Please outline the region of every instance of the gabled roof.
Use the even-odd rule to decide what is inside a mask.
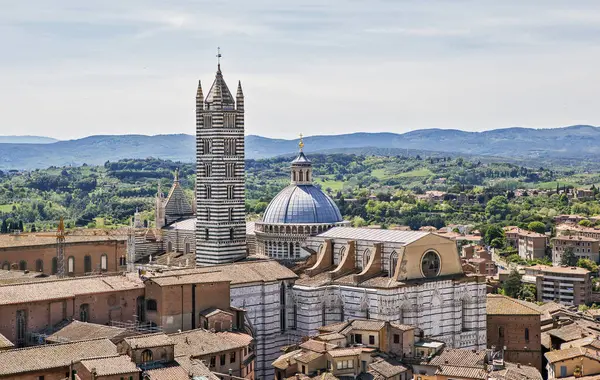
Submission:
[[[154,334],[148,334],[125,338],[124,341],[133,349],[143,349],[157,347],[168,346],[174,344],[173,340],[163,333],[156,333]]]
[[[171,334],[169,336],[175,344],[175,357],[185,356],[190,357],[195,357],[247,347],[252,342],[253,338],[248,334],[233,332],[213,332],[202,329],[196,329],[184,332]]]
[[[487,315],[525,315],[540,316],[542,313],[533,307],[529,307],[526,303],[522,301],[520,302],[512,298],[502,295],[488,294],[486,307],[487,309]]]
[[[46,340],[50,342],[68,342],[104,338],[111,339],[125,334],[127,330],[123,328],[92,323],[83,322],[76,320],[74,320],[61,329],[49,336]]]
[[[178,181],[176,180],[173,184],[169,192],[169,194],[165,202],[165,216],[169,217],[178,216],[192,216],[193,212],[192,208],[185,194]]]
[[[97,376],[111,376],[121,374],[128,374],[138,372],[140,371],[128,355],[122,355],[120,356],[108,357],[82,360],[81,363],[90,373],[95,370]]]
[[[220,66],[216,74],[215,79],[205,99],[205,103],[212,104],[210,105],[221,103],[224,109],[231,109],[235,107],[235,102],[233,97],[224,79],[221,71]]]

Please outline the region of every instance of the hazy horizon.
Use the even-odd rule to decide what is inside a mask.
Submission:
[[[278,2],[270,0],[213,2],[178,0],[167,3],[154,0],[106,1],[30,1],[6,0],[0,8],[0,39],[5,53],[0,65],[1,134],[43,136],[65,140],[94,135],[195,133],[195,88],[200,78],[206,93],[214,78],[217,45],[222,47],[222,70],[232,92],[240,79],[246,96],[246,133],[275,138],[293,139],[300,133],[306,135],[381,132],[402,133],[418,129],[435,128],[479,131],[510,127],[551,128],[582,124],[598,125],[600,111],[595,102],[600,95],[596,62],[600,54],[600,3],[593,1],[466,1],[375,1],[366,3],[341,0],[328,1]]]

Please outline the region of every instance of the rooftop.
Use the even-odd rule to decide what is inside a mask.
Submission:
[[[251,283],[266,282],[297,278],[297,275],[289,269],[272,260],[258,260],[256,261],[243,261],[231,264],[216,265],[208,267],[203,267],[191,269],[174,270],[162,273],[158,273],[151,276],[151,279],[161,285],[166,284],[171,285],[193,283],[193,281],[204,281],[203,278],[208,278],[210,273],[211,282],[220,281],[230,281],[231,285]]]
[[[487,310],[487,315],[533,315],[538,316],[542,313],[536,309],[528,306],[524,303],[518,302],[514,299],[506,296],[500,295],[488,294],[486,306]]]
[[[382,375],[386,378],[391,378],[401,373],[405,372],[409,369],[403,365],[399,362],[395,360],[391,359],[380,359],[380,360],[372,362],[369,366],[370,369]]]
[[[119,356],[107,357],[102,358],[82,360],[81,363],[90,373],[95,369],[97,376],[109,376],[121,374],[128,374],[140,371],[134,362],[132,362],[130,357],[126,355]]]
[[[319,341],[311,339],[310,339],[300,345],[300,348],[316,352],[322,353],[326,351],[334,349],[334,348],[338,346],[331,344],[327,343],[323,341]]]
[[[398,243],[406,245],[418,240],[432,233],[428,232],[378,229],[343,227],[334,227],[325,232],[317,235],[319,237],[336,239],[334,238],[346,239]]]
[[[236,332],[213,332],[202,329],[197,329],[179,333],[170,334],[169,337],[175,344],[175,357],[184,356],[197,357],[219,352],[243,348],[249,345],[253,339],[250,335]]]
[[[598,242],[598,239],[593,238],[584,236],[564,235],[559,235],[551,239],[551,241],[571,241],[578,242],[576,241],[594,242]],[[600,233],[600,230],[596,230],[595,233]]]
[[[0,334],[0,349],[13,348],[14,346],[14,344],[4,336],[5,335]]]
[[[61,279],[52,279],[45,281],[27,282],[23,283],[0,286],[0,305],[4,305],[43,301],[58,299],[71,298],[82,295],[121,291],[143,288],[143,282],[136,276],[119,276],[96,276]]]
[[[16,247],[32,247],[50,245],[56,245],[56,237],[55,232],[48,232],[46,233],[21,233],[16,235],[4,234],[0,235],[0,249]],[[75,235],[67,233],[65,237],[65,243],[68,244],[85,243],[126,241],[127,237],[126,235],[101,234],[93,235]]]
[[[350,356],[355,356],[360,354],[363,352],[373,352],[374,350],[375,349],[360,347],[355,347],[353,348],[344,348],[336,349],[329,351],[328,352],[329,355],[334,358]]]
[[[375,320],[362,320],[358,319],[352,321],[351,324],[352,329],[359,330],[375,331],[379,331],[384,327],[386,323],[385,321]]]
[[[572,348],[551,351],[546,353],[544,355],[549,363],[553,363],[565,360],[574,358],[588,354],[588,349],[581,347],[574,347]]]
[[[56,342],[68,342],[102,338],[111,339],[125,334],[127,331],[126,329],[98,324],[83,322],[76,320],[74,320],[67,325],[54,333],[47,338],[47,341]]]
[[[430,365],[443,366],[468,367],[478,367],[483,368],[486,362],[488,350],[476,350],[454,349],[445,349],[439,354],[431,359],[429,363]]]
[[[66,367],[72,363],[83,359],[113,356],[117,356],[117,350],[115,345],[107,339],[101,339],[59,344],[52,344],[12,350],[0,351],[0,376],[5,376],[42,370],[46,369]]]
[[[477,379],[484,380],[488,379],[488,374],[487,370],[482,368],[462,367],[447,365],[442,365],[437,368],[436,375],[442,375],[446,377],[452,378],[454,377],[464,379]]]
[[[533,270],[547,273],[568,274],[574,274],[583,275],[591,273],[589,270],[583,268],[575,267],[558,267],[542,265],[534,265],[536,266],[525,267],[526,271],[529,270]]]
[[[163,333],[157,333],[155,334],[148,334],[125,338],[124,341],[133,349],[143,349],[157,347],[172,345],[175,343],[170,337]]]
[[[150,380],[189,380],[190,378],[188,372],[183,367],[179,366],[171,366],[169,367],[159,368],[145,371],[145,379]]]

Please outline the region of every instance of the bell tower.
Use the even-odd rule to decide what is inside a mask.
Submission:
[[[196,98],[196,156],[197,160],[196,177],[196,264],[201,265],[210,265],[228,263],[243,259],[246,255],[244,156],[244,95],[239,81],[235,99],[231,94],[221,72],[220,61],[221,56],[220,52],[216,55],[219,60],[215,79],[205,99],[199,81]]]

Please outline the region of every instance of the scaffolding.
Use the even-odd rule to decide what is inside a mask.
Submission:
[[[124,329],[130,332],[137,332],[141,334],[159,333],[163,331],[162,327],[155,324],[151,322],[140,322],[135,314],[134,317],[136,321],[122,321],[110,320],[110,326]]]

